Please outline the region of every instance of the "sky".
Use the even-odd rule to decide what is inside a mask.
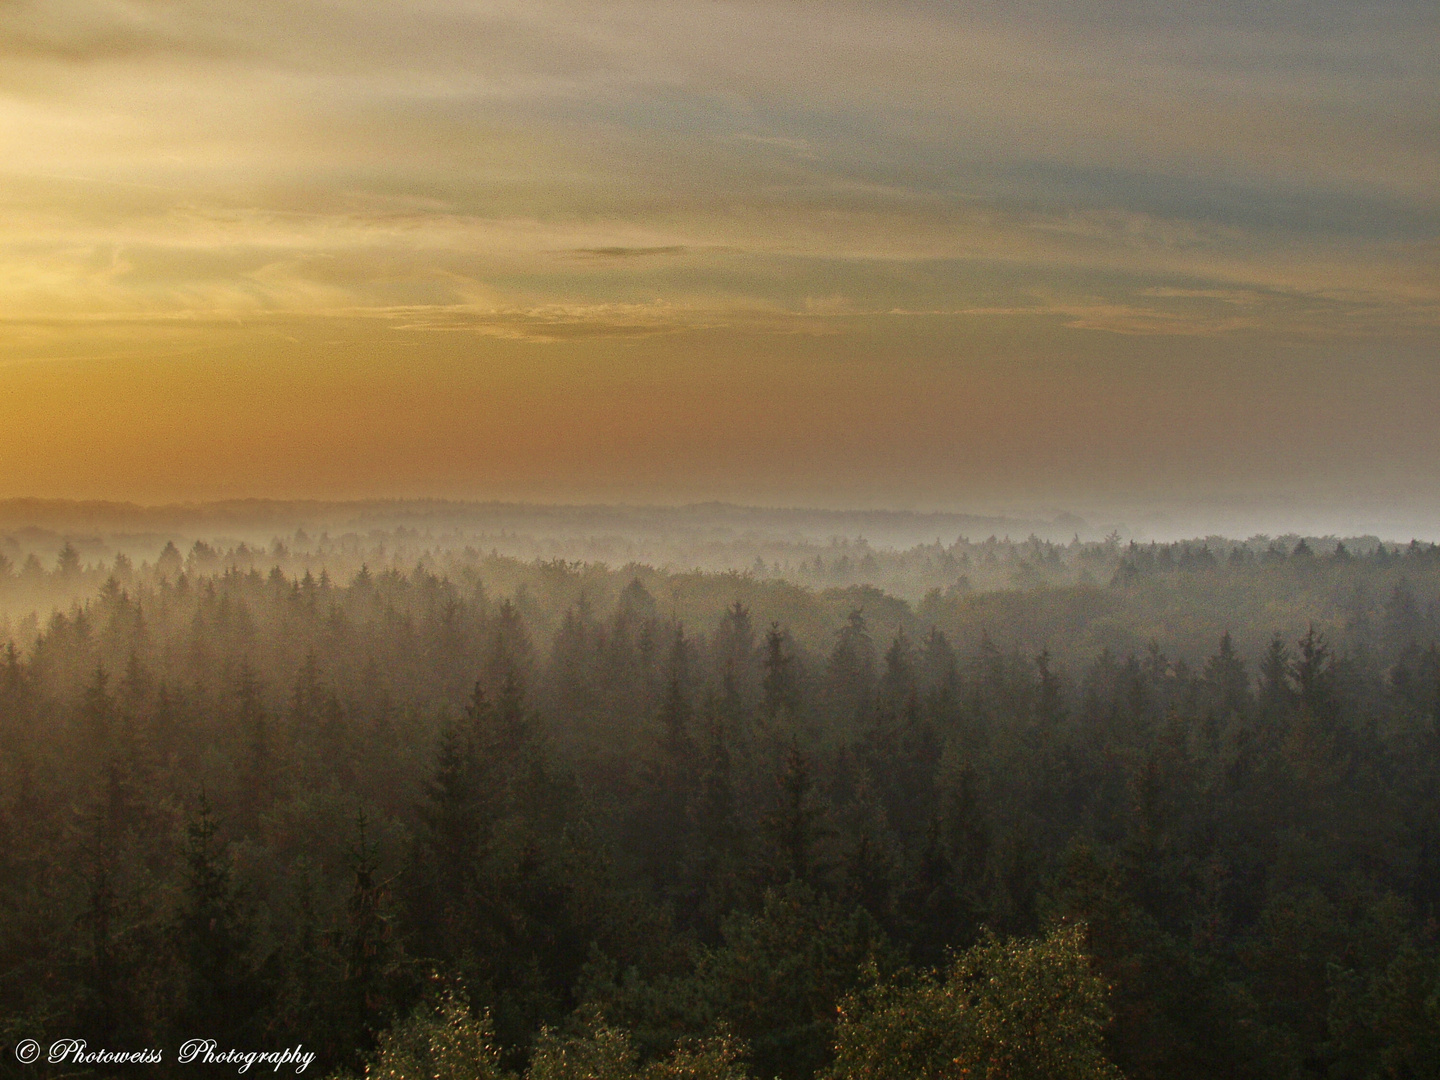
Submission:
[[[832,2],[457,2],[453,0],[0,0],[0,495],[169,501],[254,496],[344,498],[387,496],[929,508],[982,512],[1101,511],[1137,522],[1298,523],[1440,532],[1440,10],[1432,3]]]

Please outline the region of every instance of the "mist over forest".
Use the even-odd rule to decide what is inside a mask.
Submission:
[[[1085,522],[694,507],[677,509],[374,504],[219,504],[170,509],[14,502],[0,510],[0,1038],[83,1037],[93,1049],[170,1045],[201,1031],[224,1046],[309,1047],[318,1075],[597,1077],[1421,1077],[1440,1064],[1440,546],[1373,537],[1207,537],[1165,544],[1087,536]],[[144,1072],[184,1073],[172,1056]]]
[[[285,1074],[336,1080],[1440,1080],[1440,2],[619,0],[0,0],[0,1080],[165,1080]]]
[[[29,646],[50,614],[94,597],[110,578],[133,590],[165,580],[256,571],[347,585],[357,573],[425,570],[464,590],[480,582],[523,605],[540,634],[553,637],[562,609],[582,595],[605,606],[634,578],[657,590],[672,617],[693,627],[713,622],[729,588],[784,621],[813,645],[829,634],[836,610],[869,602],[887,632],[948,618],[947,630],[969,641],[972,623],[1013,647],[1121,651],[1148,645],[1145,627],[1111,619],[1105,594],[1071,597],[1064,641],[1048,639],[1049,629],[990,606],[1024,602],[988,594],[1105,586],[1141,573],[1274,564],[1295,551],[1342,557],[1426,550],[1428,544],[1358,536],[1255,535],[1241,541],[1216,535],[1175,542],[1138,541],[1065,512],[1049,519],[917,512],[792,510],[712,504],[678,507],[475,504],[434,501],[339,503],[252,500],[157,507],[112,503],[0,500],[0,634]],[[1313,579],[1288,611],[1282,598],[1258,596],[1241,575],[1228,591],[1208,582],[1201,640],[1176,637],[1169,644],[1193,659],[1226,630],[1257,649],[1278,629],[1297,632],[1316,619],[1334,634],[1385,600],[1369,594],[1317,596]],[[772,606],[788,603],[807,608],[805,614]],[[1280,603],[1273,616],[1261,608]]]

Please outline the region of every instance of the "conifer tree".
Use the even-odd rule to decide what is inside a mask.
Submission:
[[[184,899],[175,929],[179,955],[185,979],[184,1000],[178,1019],[180,1030],[235,1037],[248,1030],[257,1003],[255,975],[250,958],[251,928],[232,885],[229,861],[206,795],[202,792],[186,827]]]
[[[356,1055],[372,1048],[376,1037],[393,1016],[396,1007],[398,948],[387,906],[387,882],[381,878],[377,845],[367,838],[367,816],[362,812],[357,819],[357,840],[347,857],[353,877],[341,937],[341,949],[345,964],[340,996],[343,1013],[344,1046],[349,1054]]]

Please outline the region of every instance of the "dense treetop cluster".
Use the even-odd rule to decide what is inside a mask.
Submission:
[[[371,547],[165,548],[156,559],[88,564],[69,546],[51,566],[0,566],[10,643],[0,660],[0,1041],[67,1035],[122,1050],[201,1032],[234,1045],[315,1047],[325,1069],[390,1076],[1039,1077],[1424,1077],[1440,1069],[1440,557],[1431,546],[1211,541],[1177,545],[967,543],[872,556],[881,582],[888,558],[945,562],[950,581],[907,599],[865,580],[818,585],[765,572],[679,572],[431,549],[405,569]],[[67,590],[67,606],[27,621],[25,604]],[[990,558],[1011,578],[1003,590],[975,586]]]

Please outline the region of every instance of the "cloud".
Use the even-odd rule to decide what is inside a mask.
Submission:
[[[1254,306],[1264,300],[1261,294],[1251,290],[1163,287],[1157,286],[1144,289],[1141,295],[1166,299],[1186,299],[1209,300],[1246,307]]]
[[[671,245],[667,246],[635,247],[616,246],[589,248],[576,248],[570,253],[579,256],[601,259],[629,259],[648,256],[676,255],[684,253],[687,249],[681,245]]]
[[[0,307],[14,318],[312,315],[373,311],[379,318],[488,319],[496,334],[631,333],[740,318],[807,326],[908,313],[1014,311],[1130,333],[1412,333],[1433,326],[1440,293],[1433,271],[1440,220],[1439,33],[1433,8],[1399,3],[1360,15],[1345,5],[1278,6],[854,3],[755,2],[424,2],[325,4],[264,0],[246,9],[207,0],[13,0],[0,8],[0,180]]]

